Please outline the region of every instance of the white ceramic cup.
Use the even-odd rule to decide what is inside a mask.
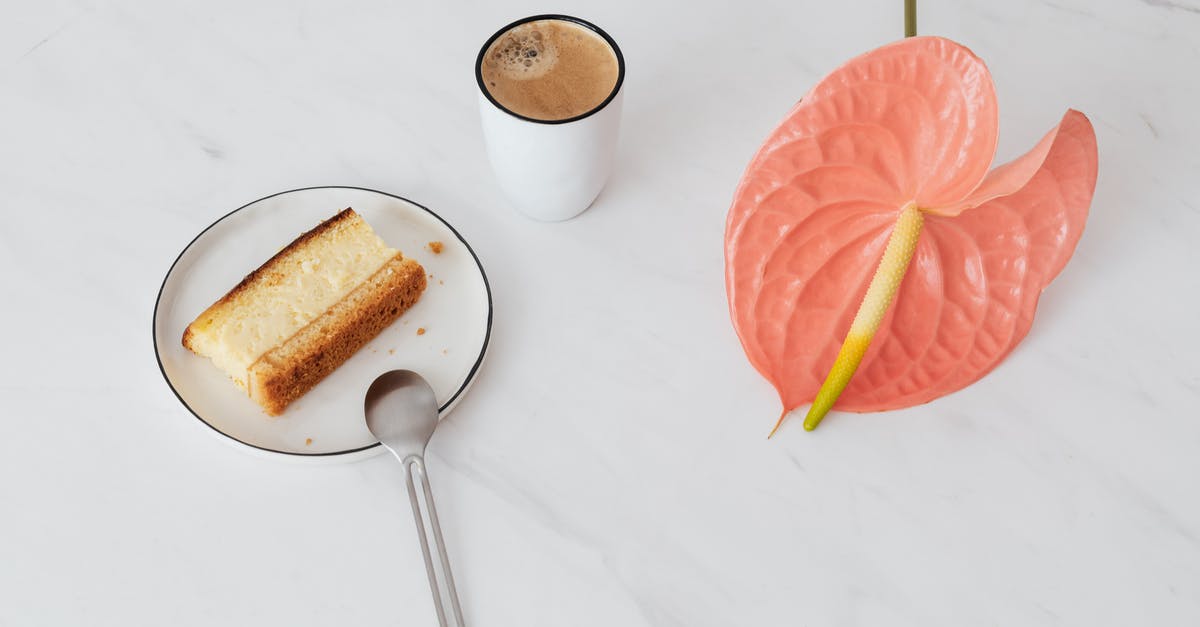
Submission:
[[[513,205],[526,216],[541,221],[560,221],[569,219],[585,211],[601,192],[611,172],[618,134],[625,68],[623,56],[615,41],[599,27],[581,19],[563,15],[550,14],[533,16],[518,20],[500,29],[482,45],[475,67],[483,132],[488,155],[500,187]],[[490,95],[483,82],[482,65],[486,52],[495,40],[516,26],[540,20],[562,20],[589,29],[603,38],[612,49],[618,64],[617,80],[609,96],[595,108],[572,118],[547,121],[526,117],[509,110]]]

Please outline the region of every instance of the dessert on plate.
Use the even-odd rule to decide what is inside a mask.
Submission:
[[[293,401],[305,394],[418,301],[426,286],[426,273],[421,265],[385,243],[357,213],[347,208],[305,233],[260,266],[199,315],[184,331],[182,342],[192,352],[210,359],[271,416],[279,415]]]

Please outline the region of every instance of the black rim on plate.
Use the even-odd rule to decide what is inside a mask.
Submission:
[[[455,402],[472,382],[480,367],[489,347],[493,321],[493,303],[490,283],[476,252],[455,228],[435,212],[424,206],[401,196],[363,187],[333,185],[329,186],[314,186],[283,191],[254,200],[220,217],[195,236],[183,249],[172,263],[165,276],[157,294],[152,319],[152,339],[157,363],[164,380],[180,403],[200,422],[217,433],[236,442],[262,451],[300,457],[325,457],[350,454],[381,446],[379,442],[356,448],[330,452],[313,453],[286,451],[264,447],[242,440],[219,429],[199,415],[185,400],[171,381],[164,368],[156,330],[162,294],[175,267],[191,247],[212,228],[226,219],[251,206],[268,199],[287,194],[322,189],[343,189],[369,192],[403,201],[428,213],[449,229],[470,253],[480,273],[487,296],[488,311],[484,338],[479,354],[468,373],[463,383],[446,402],[439,407],[439,413],[445,410]]]
[[[601,28],[592,23],[577,17],[560,14],[542,14],[519,19],[503,27],[486,40],[479,52],[475,64],[475,75],[480,92],[495,106],[502,111],[519,119],[534,123],[551,125],[568,123],[584,119],[602,110],[616,97],[622,86],[625,75],[625,63],[622,52],[613,38]],[[618,74],[616,82],[608,96],[599,104],[585,113],[568,118],[557,120],[546,120],[528,117],[513,111],[496,100],[486,87],[482,75],[482,67],[487,51],[497,39],[515,27],[531,22],[544,20],[553,20],[569,22],[583,27],[595,33],[605,40],[615,55],[618,65]]]

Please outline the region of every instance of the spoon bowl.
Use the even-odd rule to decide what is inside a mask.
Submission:
[[[368,429],[379,441],[401,461],[413,455],[423,456],[424,451],[438,424],[438,406],[433,389],[421,375],[409,370],[394,370],[385,373],[376,378],[367,391],[364,408]]]

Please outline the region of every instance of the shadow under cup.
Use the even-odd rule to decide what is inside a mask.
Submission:
[[[479,106],[486,149],[498,182],[505,195],[520,212],[531,218],[544,221],[561,221],[576,216],[588,208],[603,188],[611,172],[618,135],[625,71],[624,58],[615,41],[602,29],[582,19],[563,15],[551,14],[527,17],[504,26],[485,41],[476,60],[475,74],[479,91]],[[484,65],[489,51],[498,40],[522,26],[543,21],[563,22],[571,27],[585,30],[603,40],[607,45],[617,66],[616,81],[602,101],[586,111],[560,119],[539,119],[523,115],[502,103],[488,90],[484,76]]]

